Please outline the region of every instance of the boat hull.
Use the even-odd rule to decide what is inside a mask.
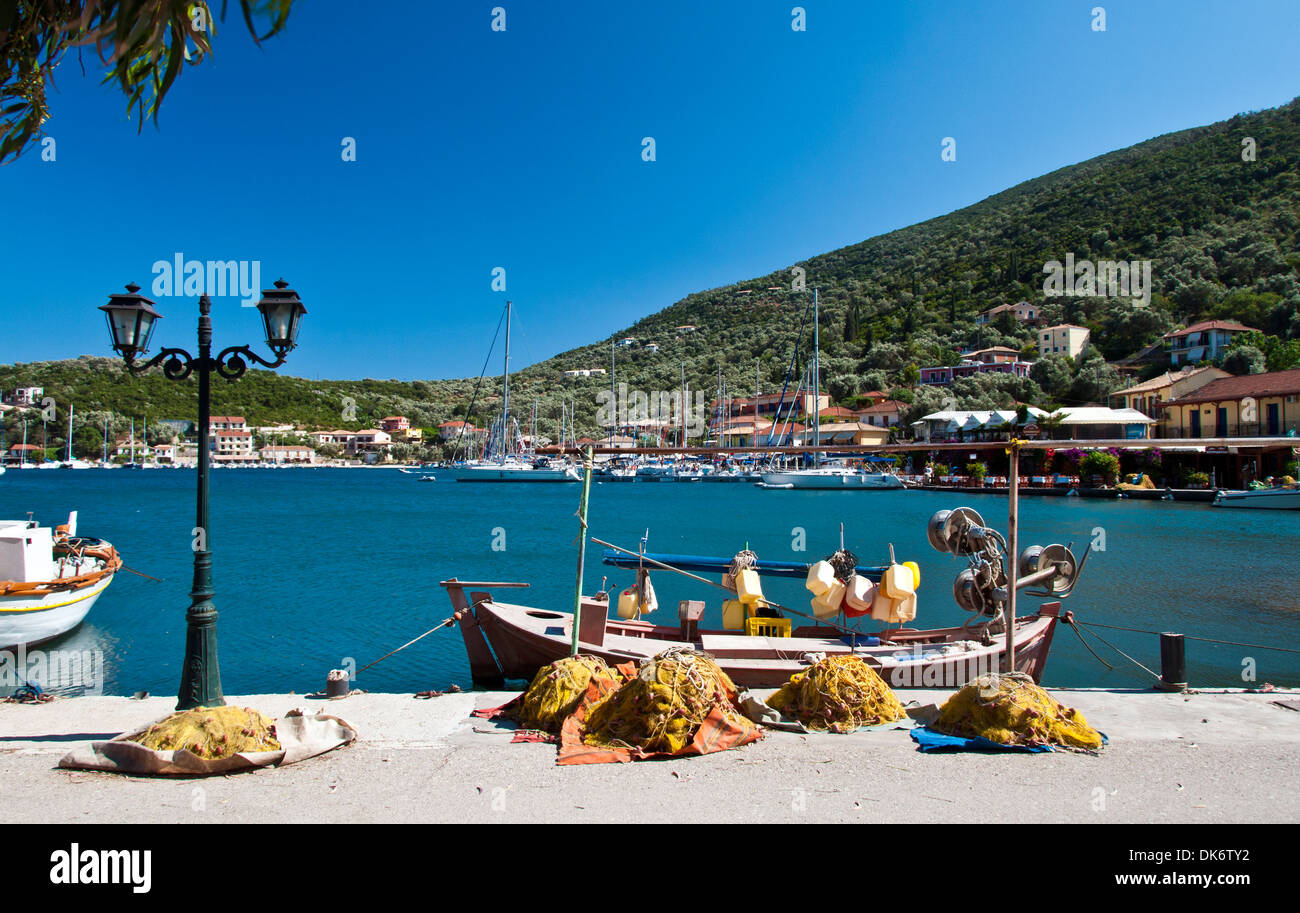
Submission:
[[[1212,502],[1213,506],[1224,507],[1281,510],[1300,510],[1300,489],[1261,489],[1257,490],[1232,492],[1220,491]]]
[[[740,687],[777,688],[811,664],[810,654],[855,654],[867,661],[892,688],[957,688],[979,675],[1001,671],[1006,636],[995,634],[987,644],[969,640],[970,632],[962,628],[881,632],[889,641],[878,646],[850,646],[838,630],[819,626],[795,629],[791,638],[750,637],[727,631],[699,631],[685,639],[680,629],[637,621],[606,619],[597,644],[581,638],[582,632],[589,632],[584,619],[579,642],[580,652],[598,655],[608,663],[641,662],[674,645],[707,652]],[[473,592],[467,600],[454,580],[445,584],[457,609],[475,683],[495,686],[507,679],[530,680],[539,668],[570,654],[572,614],[495,601],[486,592]],[[1041,681],[1061,603],[1042,605],[1039,615],[1016,619],[1016,669]],[[595,611],[607,611],[605,604],[584,601]]]
[[[572,468],[554,468],[526,469],[515,467],[501,467],[485,465],[470,467],[453,467],[437,470],[437,477],[441,480],[463,482],[500,482],[504,483],[570,482],[580,481],[580,476]]]
[[[113,575],[108,575],[85,587],[73,590],[55,591],[42,596],[25,596],[18,594],[0,596],[0,649],[7,649],[21,644],[34,645],[59,637],[78,626],[113,579]]]
[[[815,471],[792,471],[788,472],[763,472],[760,477],[766,487],[820,490],[884,490],[901,489],[905,487],[897,477],[886,473],[822,473]]]

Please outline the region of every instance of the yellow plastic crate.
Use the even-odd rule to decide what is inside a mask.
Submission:
[[[754,617],[745,619],[746,631],[747,636],[778,637],[792,637],[792,624],[790,619],[782,618]]]

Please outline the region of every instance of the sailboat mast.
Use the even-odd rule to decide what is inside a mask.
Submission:
[[[820,403],[819,332],[819,291],[815,286],[814,291],[814,353],[812,386],[814,410],[814,430],[813,441],[814,447],[819,447]],[[820,465],[820,451],[814,451],[814,465]]]
[[[510,330],[512,302],[508,299],[506,309],[506,332],[503,381],[503,398],[501,428],[502,441],[503,445],[502,458],[510,449],[511,445],[506,439],[508,433],[509,389]]]
[[[685,366],[683,361],[681,368],[681,407],[680,411],[681,427],[680,447],[685,447],[687,443],[687,418],[686,418],[688,406],[686,381],[685,376]]]
[[[72,447],[73,425],[73,418],[75,411],[75,404],[70,404],[69,413],[68,435],[66,449],[66,459],[70,464],[72,460]]]
[[[611,340],[611,360],[610,379],[611,407],[609,431],[608,436],[608,446],[613,447],[614,428],[617,414],[617,402],[615,390],[615,363],[616,341],[613,337]]]

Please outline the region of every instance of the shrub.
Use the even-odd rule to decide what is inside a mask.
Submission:
[[[1080,477],[1086,478],[1096,475],[1101,476],[1105,485],[1113,485],[1119,477],[1120,465],[1118,458],[1110,453],[1102,451],[1092,451],[1084,455],[1079,465]]]

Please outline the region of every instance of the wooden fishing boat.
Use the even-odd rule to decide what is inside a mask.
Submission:
[[[1002,670],[1005,642],[996,625],[975,632],[968,626],[921,630],[898,628],[860,635],[846,635],[836,627],[813,625],[795,628],[789,637],[749,636],[732,631],[697,629],[695,619],[679,617],[679,626],[657,625],[641,620],[608,619],[609,602],[583,597],[579,618],[578,651],[599,656],[609,664],[643,661],[675,645],[708,652],[739,687],[777,688],[822,656],[854,653],[862,657],[894,688],[957,688],[977,676]],[[467,651],[474,683],[495,688],[507,679],[528,680],[543,666],[570,655],[573,613],[497,601],[491,591],[527,587],[527,583],[458,581],[454,578],[442,582],[451,599]],[[1016,618],[1016,668],[1039,681],[1043,674],[1062,603],[1044,603],[1035,615]]]
[[[528,583],[441,581],[453,604],[475,682],[492,687],[507,679],[530,679],[539,668],[576,651],[594,654],[611,663],[639,662],[675,646],[707,652],[741,687],[776,687],[823,656],[853,653],[867,661],[893,688],[959,687],[975,677],[1012,668],[1041,681],[1063,600],[1073,592],[1091,550],[1078,561],[1066,545],[1028,546],[1012,561],[1007,541],[971,508],[938,511],[929,521],[926,535],[935,550],[967,558],[969,567],[959,573],[952,589],[956,603],[974,616],[966,625],[925,630],[890,626],[868,633],[833,620],[850,602],[832,602],[831,617],[815,617],[761,598],[765,617],[754,617],[747,608],[741,630],[701,629],[705,603],[691,600],[679,604],[678,625],[655,625],[636,617],[609,618],[608,594],[579,597],[576,638],[574,613],[497,600],[493,590],[525,588]],[[728,591],[738,590],[736,576],[751,571],[759,577],[800,578],[812,589],[818,567],[804,563],[763,560],[746,551],[731,559],[683,555],[660,555],[624,549],[594,538],[609,549],[602,558],[606,564],[637,571],[637,587],[622,594],[635,606],[645,604],[650,568],[677,573]],[[888,594],[907,565],[892,564],[884,567],[863,567],[842,547],[832,558],[837,579],[871,581],[862,586]],[[1014,594],[1020,591],[1046,599],[1034,615],[1016,616]],[[884,614],[888,621],[905,623],[914,617],[916,584],[908,569],[906,590],[913,612],[895,617],[893,607]],[[800,616],[813,623],[798,627],[782,614]],[[695,573],[724,574],[725,584]]]
[[[51,530],[32,521],[0,521],[0,649],[26,644],[37,644],[59,636],[76,627],[111,583],[122,562],[114,547],[104,540],[76,536],[76,515],[74,511],[66,524]]]

